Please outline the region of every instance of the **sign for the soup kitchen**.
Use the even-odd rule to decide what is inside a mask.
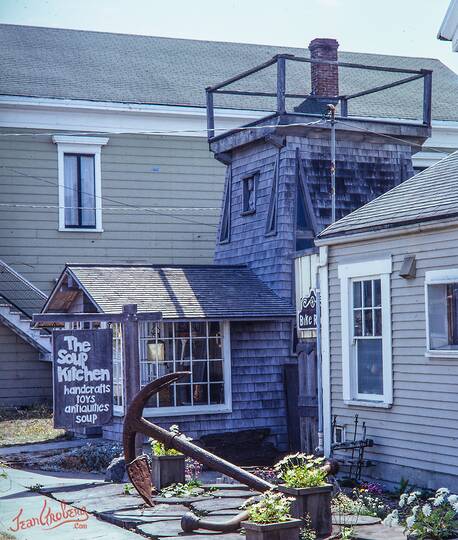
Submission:
[[[73,429],[79,427],[97,427],[108,423],[112,420],[113,408],[112,329],[98,329],[96,330],[57,330],[53,332],[53,354],[54,426],[58,428]]]

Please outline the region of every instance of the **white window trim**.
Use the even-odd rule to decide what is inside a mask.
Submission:
[[[173,417],[205,414],[232,413],[232,397],[231,374],[231,352],[230,325],[230,321],[222,321],[223,331],[223,365],[224,383],[225,403],[214,405],[198,405],[182,407],[150,407],[144,409],[144,417],[154,417],[175,416]]]
[[[392,271],[392,262],[390,258],[386,259],[338,265],[338,272],[341,288],[341,317],[342,339],[342,368],[343,400],[348,405],[390,407],[393,402],[392,348],[391,321],[391,304],[390,275]],[[369,278],[367,279],[381,278],[382,330],[383,384],[384,396],[374,395],[364,395],[357,396],[354,390],[356,386],[355,375],[352,365],[351,351],[352,345],[352,297],[350,284],[354,278],[360,279]]]
[[[443,358],[458,359],[458,350],[452,350],[430,349],[429,322],[429,316],[428,303],[429,305],[428,285],[436,284],[438,285],[458,282],[458,269],[452,269],[447,269],[431,271],[425,271],[425,309],[426,331],[426,351],[425,356],[432,358]]]
[[[101,173],[101,147],[108,143],[109,138],[101,137],[54,136],[51,138],[57,146],[58,152],[58,174],[59,196],[59,225],[58,230],[67,232],[80,233],[93,232],[98,233],[103,232],[102,224]],[[65,199],[64,176],[64,153],[89,154],[94,154],[94,160],[95,195],[96,207],[96,228],[71,228],[65,227]]]

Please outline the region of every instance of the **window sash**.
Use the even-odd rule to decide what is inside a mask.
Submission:
[[[437,355],[458,355],[458,274],[453,278],[453,271],[449,270],[450,276],[441,277],[444,271],[434,271],[426,273],[425,286],[426,332],[427,346],[427,354],[432,353],[437,353]],[[439,279],[434,279],[437,273]]]
[[[384,406],[390,406],[393,400],[391,325],[390,288],[391,259],[339,265],[338,270],[341,285],[342,343],[342,359],[343,397],[345,402],[350,403],[354,402],[363,404],[380,403]],[[359,392],[358,383],[358,357],[356,353],[357,349],[365,344],[370,344],[371,339],[381,342],[381,365],[376,366],[380,361],[376,359],[375,368],[381,371],[381,378],[383,393],[369,393],[368,388],[363,392]],[[369,310],[373,320],[380,315],[380,327],[377,332],[374,324],[371,329],[370,335],[355,335],[355,312]],[[355,283],[359,282],[362,292],[364,281],[370,282],[371,296],[366,304],[361,293],[361,300],[355,297]],[[380,281],[380,292],[377,288]],[[378,385],[373,385],[376,391]]]
[[[175,323],[171,322],[159,323],[141,323],[139,329],[139,347],[141,386],[169,372],[186,370],[191,372],[189,379],[172,384],[165,392],[157,394],[145,409],[146,413],[160,416],[168,414],[178,415],[185,414],[197,414],[201,412],[210,412],[229,411],[231,406],[230,383],[230,357],[229,322],[220,322],[220,336],[213,335],[215,322],[203,322],[203,326],[197,326],[202,323]],[[156,327],[161,329],[159,335],[153,331]],[[198,334],[191,332],[191,328],[199,330]],[[220,342],[220,348],[218,353],[217,342]]]
[[[95,154],[84,154],[64,153],[64,202],[65,200],[64,222],[65,228],[96,228],[95,161]]]

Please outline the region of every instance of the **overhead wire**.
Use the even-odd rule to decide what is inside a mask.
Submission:
[[[164,213],[163,209],[157,210],[152,207],[139,207],[138,205],[134,205],[102,195],[98,195],[84,191],[79,190],[79,193],[105,201],[107,201],[119,205],[119,206],[136,210],[141,210],[156,215],[167,217],[191,224],[195,224],[216,229],[218,228],[218,225],[201,222],[191,219]],[[54,186],[59,187],[58,183],[42,177],[25,173],[15,168],[3,165],[0,165],[0,168],[14,172],[21,176],[35,179]],[[317,120],[309,123],[288,124],[291,125],[304,127],[306,126],[315,125],[324,121],[321,118]],[[278,127],[278,124],[270,126],[254,126],[255,129],[261,128],[264,129],[270,127]],[[63,185],[64,189],[78,192],[78,189]],[[238,129],[253,129],[252,127],[245,126],[247,127],[237,128]],[[183,130],[183,132],[188,132],[187,130]],[[79,132],[77,133],[80,135],[83,133]],[[52,133],[51,135],[56,135],[56,133]],[[50,136],[49,132],[46,136]]]

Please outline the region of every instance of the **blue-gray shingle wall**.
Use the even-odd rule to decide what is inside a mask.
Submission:
[[[284,159],[285,149],[280,150],[280,180],[278,186],[277,221],[277,234],[273,236],[266,236],[265,232],[274,172],[279,149],[266,142],[257,142],[233,152],[232,170],[231,241],[225,244],[217,244],[215,252],[215,262],[221,264],[247,264],[254,273],[282,298],[292,300],[292,256],[294,249],[294,230],[292,218],[294,214],[294,186],[295,166]],[[260,172],[256,189],[256,214],[242,216],[242,179],[256,170]]]
[[[290,341],[290,325],[286,322],[232,322],[231,327],[232,400],[232,412],[221,414],[209,414],[152,418],[153,422],[167,428],[172,424],[178,424],[181,431],[195,438],[205,434],[259,428],[271,428],[272,441],[279,450],[287,450],[287,433],[286,410],[283,381],[283,359],[289,355]],[[116,420],[113,424],[104,428],[104,438],[121,440],[122,423]]]

